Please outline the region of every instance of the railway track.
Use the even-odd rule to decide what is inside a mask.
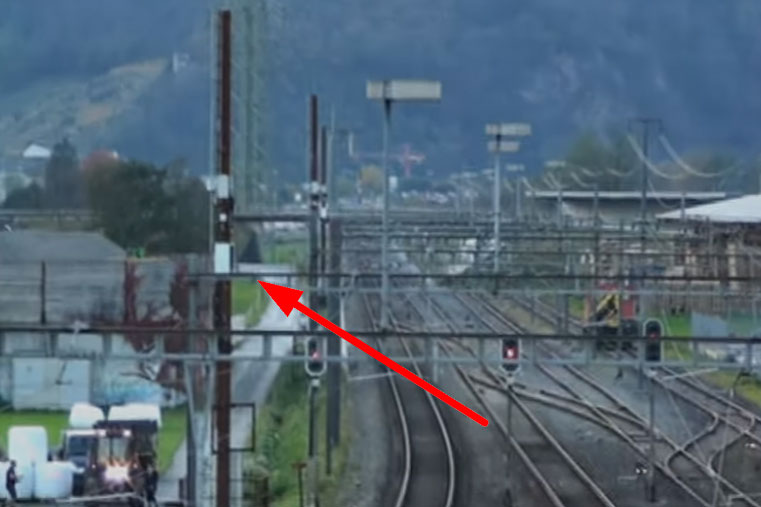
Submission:
[[[393,507],[452,507],[454,502],[456,479],[455,456],[450,434],[437,403],[432,396],[415,385],[394,375],[389,375],[388,379],[399,417],[404,451],[403,468]],[[368,295],[364,295],[365,309],[375,322],[378,321]],[[399,339],[399,347],[410,357],[415,357],[410,346],[404,339]],[[412,368],[417,375],[423,376],[420,365],[413,361]],[[379,343],[378,348],[382,351]]]
[[[544,444],[533,443],[528,447],[524,446],[501,422],[494,409],[476,387],[476,382],[464,368],[458,365],[453,366],[468,389],[490,415],[510,446],[534,479],[538,482],[543,493],[553,506],[570,506],[581,505],[585,506],[600,505],[608,507],[614,507],[615,504],[552,434],[522,399],[511,391],[505,390],[506,395],[511,397],[511,401],[521,414],[533,433],[531,440],[540,439]],[[441,321],[454,331],[459,330],[447,316],[442,313],[440,308],[434,303],[432,307]],[[408,300],[421,319],[427,311],[414,297]],[[495,384],[501,382],[500,377],[490,369],[483,369]],[[448,353],[455,344],[444,344],[444,352]]]
[[[761,447],[761,418],[755,413],[743,407],[734,401],[718,394],[693,377],[685,376],[684,372],[665,367],[657,367],[652,370],[658,375],[653,379],[661,388],[709,416],[712,422],[698,433],[692,436],[684,445],[684,449],[695,449],[713,469],[718,471],[724,452],[741,440],[745,440],[754,445]],[[553,316],[554,308],[539,300],[534,307],[540,317],[550,323],[555,322],[557,315]],[[580,332],[582,325],[577,319],[569,319],[569,326]],[[528,303],[520,302],[525,308]],[[675,459],[678,453],[670,458]]]
[[[720,423],[737,428],[741,435],[752,439],[759,438],[749,432],[749,428],[738,428],[737,423],[724,418],[720,413],[684,394],[665,385],[662,378],[654,377],[654,381],[712,416],[714,421],[702,432],[694,436],[685,444],[681,445],[663,435],[659,437],[654,453],[660,470],[667,476],[704,505],[712,505],[719,497],[735,499],[734,505],[749,505],[756,506],[761,505],[718,472],[713,463],[732,441],[728,439],[726,433],[722,434],[718,429]],[[631,410],[616,396],[578,368],[569,366],[564,368],[615,404],[640,420],[641,427],[646,428],[646,422]],[[497,308],[482,299],[478,314],[491,316],[499,321],[509,330],[518,334],[525,332],[522,327],[506,318]],[[740,411],[741,407],[735,407],[736,413],[735,417],[746,417],[749,415]],[[715,443],[709,452],[705,454],[706,443]],[[567,383],[557,382],[562,389],[568,389]],[[714,395],[717,402],[722,403],[728,401]],[[555,318],[550,315],[547,320],[555,325]],[[547,352],[557,355],[557,351],[549,351],[545,348]],[[547,368],[542,368],[543,372],[547,373]],[[540,317],[546,316],[539,311]]]

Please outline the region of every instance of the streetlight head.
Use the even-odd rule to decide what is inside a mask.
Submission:
[[[522,137],[532,135],[532,129],[530,124],[520,123],[502,123],[500,124],[487,124],[485,128],[486,135],[491,136],[506,136]]]
[[[366,91],[368,99],[373,100],[404,101],[437,101],[441,99],[442,91],[442,86],[440,81],[410,79],[394,79],[396,80],[372,81],[368,81]]]

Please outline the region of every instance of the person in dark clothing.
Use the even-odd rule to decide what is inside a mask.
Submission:
[[[156,499],[156,495],[158,484],[158,473],[153,465],[148,465],[146,472],[145,481],[145,490],[146,502],[150,505],[154,506],[158,505]]]
[[[18,476],[16,472],[16,462],[12,460],[8,469],[6,473],[6,488],[8,495],[11,500],[10,505],[16,505],[17,496],[16,489],[16,484],[18,481]]]

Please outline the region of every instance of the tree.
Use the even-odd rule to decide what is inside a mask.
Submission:
[[[25,187],[17,188],[8,194],[2,206],[7,209],[38,209],[42,208],[44,199],[44,191],[37,183],[33,183]]]
[[[383,172],[378,166],[364,166],[360,171],[360,184],[365,191],[377,192],[381,192],[383,188]]]
[[[125,248],[143,247],[150,252],[164,251],[167,245],[166,235],[171,214],[171,206],[163,188],[166,173],[150,165],[137,162],[125,162],[111,168],[90,171],[87,183],[90,204],[106,236]]]
[[[106,236],[125,248],[144,248],[149,254],[200,252],[205,251],[208,245],[209,217],[208,208],[209,196],[202,182],[198,179],[187,177],[176,163],[162,169],[143,162],[130,161],[91,168],[86,174],[87,187],[90,204]]]
[[[82,208],[84,203],[83,183],[78,161],[76,150],[66,137],[53,147],[52,153],[45,170],[45,183],[44,200],[46,208]]]

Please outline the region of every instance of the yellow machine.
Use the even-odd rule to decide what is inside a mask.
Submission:
[[[636,319],[621,319],[621,304],[619,292],[617,291],[608,293],[599,300],[592,311],[591,301],[587,300],[585,305],[586,323],[584,330],[584,334],[602,337],[619,336],[619,328],[622,327],[621,332],[623,336],[638,336],[638,327]],[[597,349],[615,349],[617,345],[616,340],[598,340]],[[632,342],[624,341],[622,347],[627,350],[632,347]]]

